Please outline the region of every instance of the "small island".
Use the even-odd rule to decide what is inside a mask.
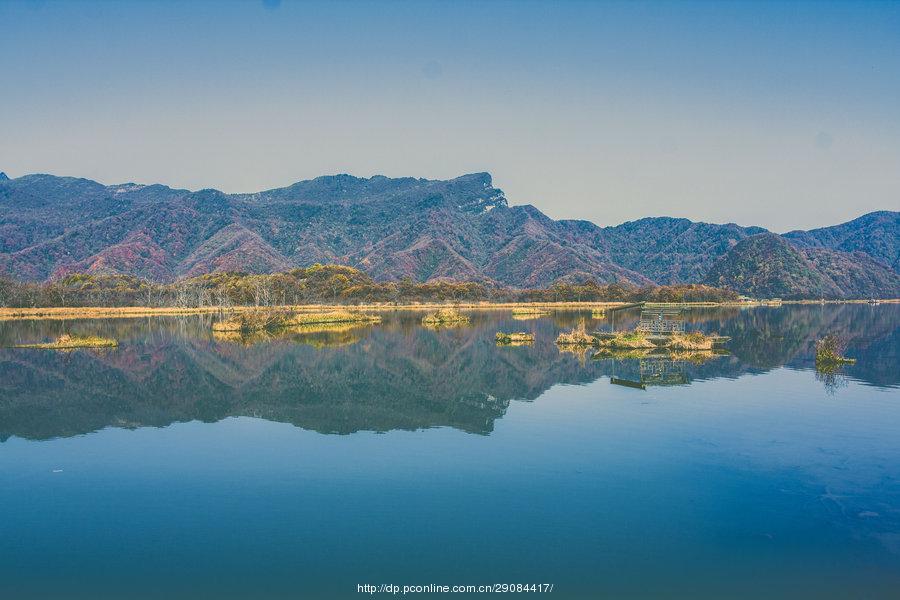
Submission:
[[[517,320],[524,320],[538,318],[549,315],[551,314],[549,310],[545,308],[529,306],[512,308],[512,317]]]
[[[422,324],[428,326],[445,326],[463,324],[469,322],[469,317],[460,313],[456,310],[451,308],[445,308],[429,314],[422,318]]]
[[[96,336],[84,336],[64,334],[60,336],[52,342],[45,343],[25,344],[20,344],[12,347],[17,348],[46,349],[61,350],[66,350],[82,348],[109,348],[118,346],[118,340]]]
[[[285,311],[273,311],[259,310],[240,313],[212,324],[213,332],[242,332],[246,333],[288,328],[316,325],[359,323],[377,323],[381,321],[381,316],[357,312],[341,310],[324,312],[298,313],[293,313]]]
[[[558,335],[556,342],[558,346],[586,348],[597,345],[596,339],[591,335],[586,332],[584,319],[582,319],[577,326],[568,332],[563,332]]]
[[[498,346],[505,345],[511,346],[531,344],[534,342],[535,338],[534,334],[523,332],[508,333],[502,332],[497,332],[495,338]]]
[[[817,370],[824,371],[835,370],[841,366],[847,364],[854,364],[857,360],[843,356],[846,343],[836,335],[828,335],[823,338],[816,341],[816,350],[815,361]]]

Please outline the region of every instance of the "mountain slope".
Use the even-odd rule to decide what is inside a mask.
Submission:
[[[800,247],[822,248],[847,252],[862,252],[896,271],[900,270],[900,212],[879,211],[867,214],[848,222],[838,225],[806,231],[792,231],[783,236]]]
[[[381,280],[408,277],[418,280],[447,279],[492,280],[509,286],[543,286],[568,276],[639,285],[650,284],[650,279],[614,264],[604,252],[572,238],[565,228],[530,206],[509,207],[503,192],[492,187],[490,175],[481,172],[445,181],[405,178],[330,176],[254,194],[227,195],[213,189],[190,192],[159,186],[124,185],[107,187],[89,180],[36,175],[0,182],[0,272],[19,279],[46,280],[79,271],[110,274],[125,273],[162,281],[209,272],[232,270],[268,272],[321,262],[358,266]]]
[[[593,280],[635,285],[709,282],[711,275],[745,289],[744,276],[760,279],[759,289],[783,289],[784,294],[873,296],[889,278],[880,262],[897,270],[897,240],[900,235],[900,213],[872,213],[843,225],[771,238],[790,241],[793,246],[776,245],[778,261],[762,255],[753,258],[773,279],[764,281],[759,273],[743,273],[744,250],[732,255],[742,242],[767,231],[761,228],[696,222],[664,217],[642,219],[612,227],[600,227],[587,221],[551,219],[532,206],[510,206],[502,191],[493,187],[489,173],[475,173],[445,181],[410,178],[327,176],[253,194],[228,194],[210,189],[193,192],[156,185],[125,184],[106,186],[91,180],[30,174],[16,179],[0,178],[0,276],[33,281],[57,279],[75,272],[133,275],[159,281],[223,271],[273,272],[320,262],[355,266],[380,281],[407,278],[423,281],[444,279],[490,281],[513,287],[543,287],[559,281]],[[711,272],[729,255],[738,263]]]
[[[661,284],[700,281],[719,257],[725,255],[735,244],[749,236],[765,232],[761,227],[743,227],[733,224],[713,224],[666,217],[642,219],[603,229],[603,235],[607,241],[611,258],[618,264],[641,273]]]
[[[803,249],[795,247],[783,237],[771,232],[748,237],[737,244],[713,266],[705,278],[707,284],[730,288],[745,294],[758,297],[806,298],[813,297],[836,298],[895,297],[900,295],[900,275],[862,253],[851,254],[821,249]]]

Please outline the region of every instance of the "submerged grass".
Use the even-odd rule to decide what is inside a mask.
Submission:
[[[82,336],[65,334],[60,336],[52,342],[47,343],[25,344],[17,345],[13,347],[20,348],[47,349],[64,350],[82,348],[106,348],[118,346],[118,341],[114,339],[97,336]]]

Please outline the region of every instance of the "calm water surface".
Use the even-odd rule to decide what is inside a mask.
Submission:
[[[425,584],[554,583],[553,598],[821,597],[897,599],[900,583],[900,305],[692,310],[688,327],[733,337],[724,357],[596,357],[558,352],[552,339],[590,313],[561,312],[538,320],[514,321],[506,311],[475,313],[470,326],[442,331],[423,330],[415,313],[389,313],[382,325],[335,332],[238,341],[212,338],[207,317],[65,322],[0,322],[0,443],[0,597],[190,597],[319,598],[357,597],[357,583]],[[42,351],[7,348],[14,343],[39,341],[64,332],[109,334],[122,342],[117,350]],[[813,341],[829,332],[844,335],[857,362],[830,376],[814,372]],[[495,347],[497,331],[533,330],[538,341],[531,347]],[[646,389],[610,384],[615,377]],[[615,325],[628,326],[635,315],[625,315]],[[589,321],[589,326],[609,327],[609,321]]]

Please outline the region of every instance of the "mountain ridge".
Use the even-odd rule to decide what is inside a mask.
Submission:
[[[741,241],[758,234],[774,234],[815,259],[803,264],[803,269],[828,270],[832,297],[859,296],[879,287],[900,296],[900,288],[891,274],[897,275],[897,235],[900,230],[900,214],[882,210],[833,227],[777,235],[759,227],[706,223],[671,217],[648,217],[605,228],[585,220],[553,220],[532,205],[510,205],[502,190],[495,188],[490,174],[482,171],[447,180],[329,175],[255,193],[229,194],[213,189],[191,191],[158,184],[102,184],[88,179],[38,174],[0,181],[0,275],[31,281],[54,280],[75,272],[134,275],[161,282],[219,271],[273,272],[323,262],[358,267],[380,281],[408,278],[419,281],[446,279],[487,281],[519,289],[587,279],[635,286],[702,282]],[[861,269],[876,273],[863,278]]]

